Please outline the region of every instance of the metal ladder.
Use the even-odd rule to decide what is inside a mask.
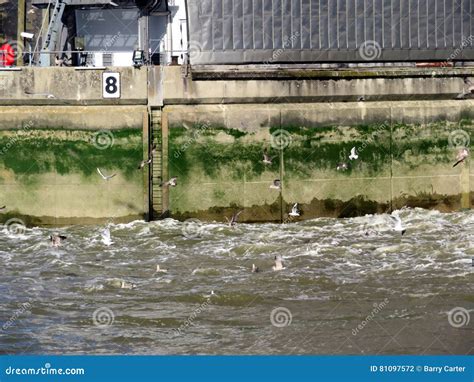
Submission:
[[[162,174],[163,168],[162,164],[163,150],[162,140],[161,119],[161,109],[151,109],[150,118],[151,134],[150,138],[151,142],[151,147],[156,144],[156,152],[152,160],[150,175],[151,179],[150,180],[151,187],[150,188],[151,220],[158,219],[163,216],[163,199],[162,188],[160,185],[162,182]]]
[[[51,66],[51,60],[50,53],[54,48],[57,42],[58,32],[59,34],[59,29],[62,25],[61,19],[63,15],[67,1],[68,0],[56,0],[52,12],[45,40],[42,48],[40,54],[40,62],[41,66]]]

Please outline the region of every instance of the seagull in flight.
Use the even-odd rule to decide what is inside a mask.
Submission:
[[[281,256],[275,256],[274,261],[275,259],[275,263],[273,267],[272,268],[273,271],[279,271],[283,269],[283,265]]]
[[[230,220],[226,217],[226,218],[228,222],[230,227],[234,227],[237,222],[239,215],[244,211],[242,210],[233,214]]]
[[[340,164],[339,162],[336,168],[337,171],[341,171],[340,170],[344,171],[348,169],[348,164],[345,162],[341,162]]]
[[[356,152],[356,147],[353,147],[351,150],[351,152],[349,158],[350,160],[357,159],[358,159],[358,156]]]
[[[272,182],[274,183],[268,188],[273,189],[281,190],[281,181],[280,179],[276,179]]]
[[[406,230],[403,226],[402,223],[401,219],[398,214],[391,213],[393,214],[389,216],[391,217],[393,224],[394,222],[394,230],[401,233],[402,237],[405,234]]]
[[[457,155],[456,158],[456,162],[453,166],[453,168],[457,166],[459,164],[464,162],[467,157],[468,159],[469,153],[468,149],[464,148],[463,148],[459,150]]]
[[[166,186],[175,187],[177,186],[177,177],[174,177],[170,178],[167,182],[161,183],[161,186],[164,187]]]
[[[144,167],[152,162],[152,158],[151,157],[147,160],[144,160],[139,164],[138,169],[139,170],[143,169]]]
[[[160,268],[160,265],[156,265],[156,269],[155,273],[166,273],[168,272],[167,269],[164,269]]]
[[[97,171],[102,178],[104,180],[108,181],[112,178],[116,176],[116,173],[115,173],[111,175],[105,175],[101,172],[100,168],[97,168]]]
[[[300,211],[298,209],[298,203],[295,203],[292,208],[291,213],[290,211],[289,216],[295,217],[300,216]]]
[[[51,235],[49,238],[51,243],[53,247],[58,247],[60,246],[62,241],[67,239],[67,237],[62,235]]]
[[[267,149],[265,149],[263,155],[263,163],[266,165],[271,165],[272,163],[272,159],[268,154]]]

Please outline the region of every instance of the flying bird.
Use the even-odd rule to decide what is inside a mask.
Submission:
[[[468,78],[464,78],[464,82],[467,86],[468,84],[468,89],[467,94],[472,93],[474,93],[474,85]]]
[[[272,163],[272,159],[268,154],[266,149],[265,148],[263,155],[263,163],[266,165],[271,165]]]
[[[98,167],[97,170],[97,171],[102,178],[103,179],[107,181],[108,181],[112,178],[116,176],[116,173],[115,173],[111,175],[104,175]]]
[[[274,261],[275,259],[275,263],[273,267],[272,268],[273,271],[279,271],[283,269],[283,265],[281,256],[275,256]]]
[[[464,162],[467,157],[468,159],[469,153],[468,149],[464,148],[463,148],[459,150],[457,155],[456,158],[456,162],[453,166],[453,168],[457,166],[459,164]]]
[[[161,183],[161,186],[164,187],[166,186],[175,187],[177,186],[177,177],[174,177],[170,178],[167,182]]]
[[[51,243],[53,247],[58,247],[61,245],[62,241],[67,239],[67,237],[62,235],[51,235],[49,238]]]
[[[338,163],[336,169],[338,171],[342,170],[343,171],[347,170],[348,168],[348,164],[345,162],[340,162],[342,163]]]
[[[401,219],[398,214],[393,214],[393,212],[391,216],[390,214],[390,217],[392,220],[394,224],[394,230],[401,233],[402,237],[405,234],[406,230],[403,226]]]
[[[102,235],[102,240],[103,244],[109,246],[113,243],[111,239],[110,229],[109,228],[105,228],[103,232],[102,230],[101,237]]]
[[[353,147],[351,150],[351,152],[349,158],[350,160],[357,159],[358,159],[358,156],[356,152],[356,147]]]
[[[281,181],[280,179],[276,179],[272,182],[274,183],[268,188],[273,189],[281,190]]]
[[[292,208],[291,213],[290,211],[289,216],[295,217],[300,216],[300,211],[298,209],[298,203],[295,203]]]
[[[144,160],[139,164],[138,169],[139,170],[143,169],[144,167],[152,162],[152,158],[151,157],[147,160]]]
[[[2,212],[6,210],[6,206],[2,206],[1,208],[0,206],[0,212]]]
[[[230,227],[234,227],[237,222],[239,215],[244,211],[242,210],[233,214],[230,220],[226,217],[226,218],[228,222]]]

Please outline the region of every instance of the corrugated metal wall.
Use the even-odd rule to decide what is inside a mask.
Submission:
[[[474,60],[474,0],[187,0],[191,64],[307,62],[367,61],[446,60]]]

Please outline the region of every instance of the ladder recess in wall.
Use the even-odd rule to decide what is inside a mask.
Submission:
[[[162,188],[160,185],[162,181],[162,159],[163,153],[161,123],[161,110],[152,109],[150,115],[151,137],[151,147],[156,144],[156,152],[151,163],[150,180],[150,188],[151,220],[162,218],[163,212]]]

